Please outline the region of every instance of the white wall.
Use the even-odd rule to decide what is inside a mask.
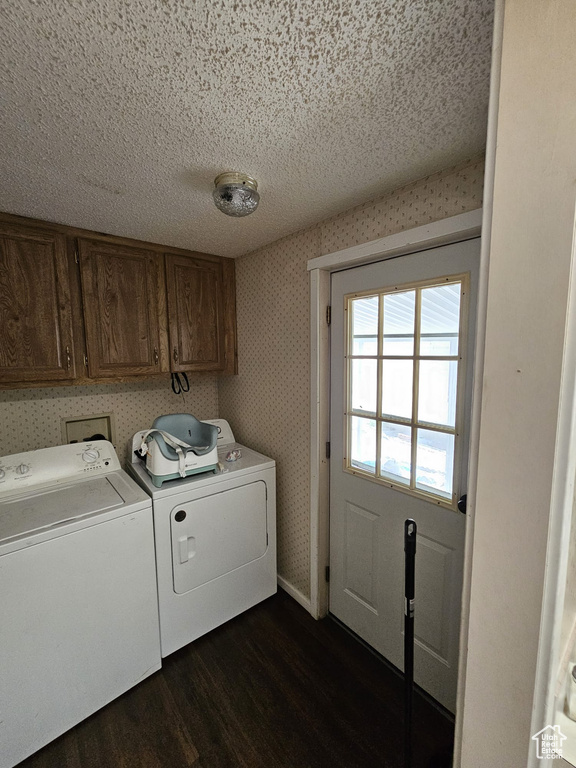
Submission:
[[[486,346],[476,504],[467,675],[464,695],[462,768],[525,767],[530,747],[530,730],[545,561],[571,253],[574,224],[576,177],[576,3],[572,0],[506,0],[505,11],[491,243]]]

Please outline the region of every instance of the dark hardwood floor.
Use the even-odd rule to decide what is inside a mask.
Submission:
[[[304,768],[399,768],[403,765],[402,680],[330,618],[317,623],[283,591],[165,659],[163,669],[19,765],[23,768]],[[453,727],[446,717],[417,694],[414,703],[414,768],[427,768],[447,764],[436,759],[452,745]]]

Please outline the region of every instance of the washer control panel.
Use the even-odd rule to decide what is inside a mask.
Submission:
[[[104,440],[87,442],[51,447],[8,456],[0,457],[0,496],[26,488],[76,479],[90,475],[104,474],[121,469],[114,445]]]

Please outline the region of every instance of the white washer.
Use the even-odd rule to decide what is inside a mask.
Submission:
[[[121,470],[114,448],[107,440],[55,447],[0,458],[0,766],[10,768],[139,682],[161,667],[151,499]]]
[[[141,460],[134,453],[133,446],[140,446],[142,430],[129,446],[129,471],[153,499],[162,657],[166,656],[275,593],[277,589],[276,554],[276,497],[274,460],[235,442],[229,423],[218,418],[207,422],[218,426],[218,458],[223,469],[165,482],[160,489],[154,486]],[[226,462],[227,452],[240,449],[241,457],[236,462]]]

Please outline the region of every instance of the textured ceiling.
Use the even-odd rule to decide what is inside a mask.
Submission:
[[[493,0],[113,0],[5,0],[0,5],[0,133],[0,209],[99,231],[230,256],[235,256],[483,151],[487,109]],[[232,219],[215,210],[211,197],[213,177],[224,170],[241,170],[257,178],[262,199],[258,211],[245,219]]]

